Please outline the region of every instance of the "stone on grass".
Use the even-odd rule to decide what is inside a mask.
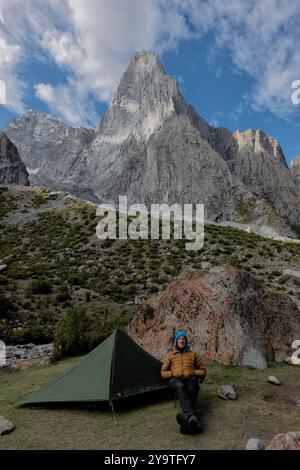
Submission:
[[[11,432],[15,429],[15,425],[11,422],[6,419],[2,416],[0,416],[0,436],[3,435],[7,434]]]
[[[268,382],[275,385],[281,385],[281,383],[277,377],[273,376],[269,376],[268,378]]]
[[[264,450],[264,445],[261,440],[260,440],[256,438],[251,438],[248,442],[246,446],[246,450]]]
[[[218,396],[224,399],[236,400],[237,399],[237,395],[232,385],[221,385],[218,391]]]

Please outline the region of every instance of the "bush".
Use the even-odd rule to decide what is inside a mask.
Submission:
[[[10,318],[11,316],[17,309],[13,302],[9,299],[4,296],[5,295],[0,295],[0,318]]]
[[[110,248],[114,242],[115,240],[108,238],[106,238],[102,244],[102,248]]]
[[[9,337],[9,341],[13,344],[29,344],[27,343],[42,344],[49,343],[52,339],[51,335],[46,327],[38,325],[32,325],[27,327],[18,329],[18,330],[12,332]]]
[[[142,313],[145,320],[152,319],[154,316],[155,311],[153,307],[149,305],[147,305],[143,308]]]
[[[42,194],[36,194],[32,199],[32,205],[34,208],[38,208],[43,204],[45,203],[46,199],[44,195]]]
[[[281,272],[277,270],[274,270],[270,272],[271,276],[275,276],[276,277],[281,276]]]
[[[60,319],[56,327],[54,335],[54,355],[56,358],[66,356],[80,354],[87,351],[88,346],[88,317],[85,310],[68,309]]]
[[[55,360],[64,356],[80,354],[90,351],[109,336],[115,329],[120,329],[126,326],[129,320],[128,315],[124,314],[120,316],[112,316],[107,310],[98,312],[89,317],[85,310],[73,310],[69,309],[60,319],[56,327],[54,337],[54,350],[52,358]]]
[[[149,292],[151,293],[155,293],[159,291],[159,290],[158,286],[154,285],[151,285],[149,288]]]
[[[278,279],[278,283],[281,285],[286,284],[289,279],[289,277],[287,276],[282,276]]]
[[[37,279],[30,282],[29,287],[29,291],[34,294],[48,294],[52,292],[52,286],[47,280],[41,279]]]
[[[67,286],[62,286],[59,291],[56,297],[56,300],[61,303],[70,300],[71,298],[69,290]]]
[[[8,283],[8,278],[6,276],[0,275],[0,285],[7,285]]]
[[[69,284],[74,285],[81,285],[84,281],[84,276],[82,274],[78,273],[71,273],[70,275],[69,273],[68,280],[67,278]]]
[[[85,294],[85,298],[86,302],[90,302],[91,300],[91,292],[89,291],[88,290]]]
[[[119,316],[115,316],[110,314],[107,310],[103,311],[99,311],[91,317],[90,329],[88,335],[89,345],[89,349],[93,349],[108,337],[114,330],[119,329],[123,329],[128,323],[130,319],[130,315],[124,312]]]

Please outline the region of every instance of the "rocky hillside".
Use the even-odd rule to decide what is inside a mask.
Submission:
[[[185,101],[178,88],[176,80],[166,74],[157,56],[148,52],[134,54],[122,77],[108,112],[102,119],[98,131],[67,126],[51,116],[34,112],[29,112],[9,123],[5,131],[17,147],[30,175],[30,181],[34,184],[44,184],[51,188],[60,188],[92,201],[111,202],[117,203],[119,195],[127,195],[129,203],[145,203],[148,207],[152,203],[205,203],[205,218],[212,221],[232,220],[243,223],[255,223],[260,226],[273,227],[279,235],[294,236],[300,223],[300,185],[287,166],[281,148],[277,142],[260,131],[249,130],[232,134],[226,129],[212,127]]]
[[[24,164],[21,160],[17,149],[13,143],[9,139],[5,134],[0,132],[0,184],[14,184],[29,185],[28,174],[26,168]]]
[[[96,236],[96,205],[81,200],[70,194],[50,191],[50,189],[1,185],[0,190],[0,322],[1,338],[10,343],[45,343],[52,340],[55,325],[65,312],[71,309],[82,309],[86,311],[95,330],[109,333],[113,328],[125,326],[138,310],[141,303],[154,293],[162,290],[183,271],[208,271],[219,266],[229,266],[251,273],[259,282],[287,295],[300,305],[300,243],[277,241],[233,228],[210,224],[206,225],[204,247],[199,251],[185,251],[185,240],[112,240],[100,241]]]

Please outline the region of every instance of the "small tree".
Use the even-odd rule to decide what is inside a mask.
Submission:
[[[65,356],[80,354],[87,351],[88,345],[88,334],[89,324],[88,317],[85,310],[69,309],[60,319],[56,327],[54,337],[54,356],[57,358]]]

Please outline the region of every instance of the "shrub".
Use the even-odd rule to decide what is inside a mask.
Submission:
[[[0,285],[7,285],[8,283],[8,278],[6,276],[2,275],[0,275]]]
[[[91,300],[91,292],[89,291],[88,290],[85,294],[85,298],[86,302],[90,302]]]
[[[289,279],[289,277],[287,276],[282,276],[278,279],[278,283],[281,285],[286,284]]]
[[[4,296],[5,295],[0,295],[0,318],[10,318],[11,316],[17,309],[13,302],[9,299]]]
[[[56,297],[56,300],[59,302],[65,302],[71,299],[70,292],[69,293],[69,288],[66,286],[61,286]]]
[[[34,294],[48,294],[52,292],[52,286],[47,280],[41,279],[37,279],[30,282],[29,287],[29,291]]]
[[[43,204],[45,203],[46,199],[45,195],[41,194],[36,194],[32,199],[32,205],[34,208],[38,208]]]
[[[144,319],[146,320],[151,319],[154,317],[154,313],[155,311],[153,307],[149,305],[146,305],[143,309],[142,311]]]
[[[102,248],[110,248],[114,242],[114,240],[109,238],[106,238],[102,244]]]
[[[57,323],[54,335],[54,356],[57,357],[80,354],[86,351],[88,346],[88,317],[85,310],[68,309]]]
[[[49,343],[52,339],[50,332],[47,328],[39,325],[32,325],[27,327],[18,329],[18,330],[12,332],[9,337],[9,341],[13,344],[28,344],[26,343],[42,344]]]
[[[150,293],[155,293],[159,291],[159,290],[158,286],[154,285],[151,285],[149,288]]]
[[[128,323],[130,319],[130,315],[124,312],[119,316],[112,315],[106,310],[104,311],[100,311],[94,314],[91,318],[90,327],[88,335],[89,345],[89,349],[93,349],[95,347],[109,336],[114,330],[119,329],[123,329]]]
[[[76,285],[81,285],[84,281],[84,276],[82,274],[78,273],[73,273],[69,274],[67,279],[69,284]]]
[[[272,270],[270,274],[273,276],[276,276],[277,277],[281,275],[281,272],[277,270],[273,270],[273,272]]]

